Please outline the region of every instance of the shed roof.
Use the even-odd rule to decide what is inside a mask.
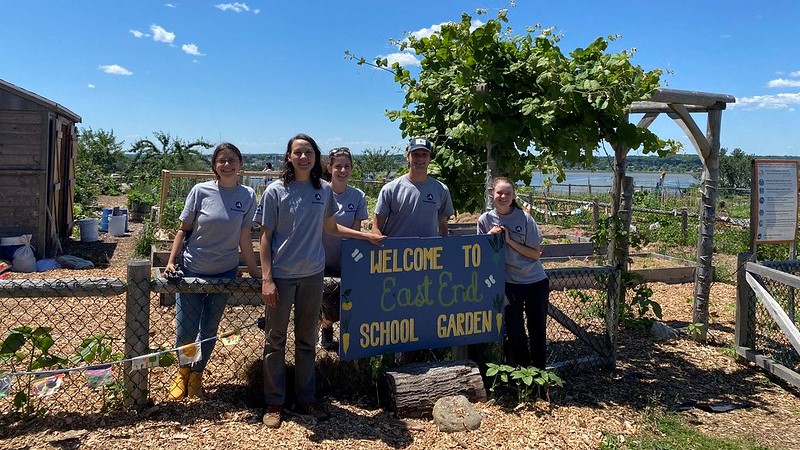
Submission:
[[[77,123],[82,121],[81,117],[65,107],[59,104],[39,95],[15,85],[4,80],[0,79],[0,89],[5,90],[20,96],[68,118]]]

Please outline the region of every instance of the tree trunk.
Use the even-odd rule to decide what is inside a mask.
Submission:
[[[431,416],[434,403],[440,398],[447,396],[463,395],[472,402],[482,402],[487,400],[486,392],[478,366],[470,360],[427,363],[411,364],[403,366],[394,371],[388,371],[384,376],[379,389],[383,402],[400,417],[427,417]]]

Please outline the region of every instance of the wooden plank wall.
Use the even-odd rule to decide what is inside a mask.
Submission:
[[[44,111],[14,111],[0,110],[0,187],[0,236],[17,236],[23,234],[33,234],[32,242],[40,256],[47,239],[43,225],[45,221],[45,211],[48,159],[47,155],[48,141],[47,132],[48,114]]]

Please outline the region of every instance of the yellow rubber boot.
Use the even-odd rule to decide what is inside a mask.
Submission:
[[[189,373],[188,384],[188,397],[191,398],[196,397],[201,398],[205,398],[205,393],[203,388],[202,379],[202,372],[195,372],[193,371]]]
[[[169,400],[180,400],[186,397],[188,389],[188,385],[191,372],[189,367],[179,367],[176,377],[169,391]]]

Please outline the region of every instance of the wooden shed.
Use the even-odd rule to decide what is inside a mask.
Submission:
[[[70,233],[73,225],[72,205],[74,194],[76,148],[77,133],[76,124],[81,122],[81,117],[59,104],[0,79],[0,237],[7,237],[31,234],[38,258],[54,255],[60,247],[60,238],[65,237]]]

